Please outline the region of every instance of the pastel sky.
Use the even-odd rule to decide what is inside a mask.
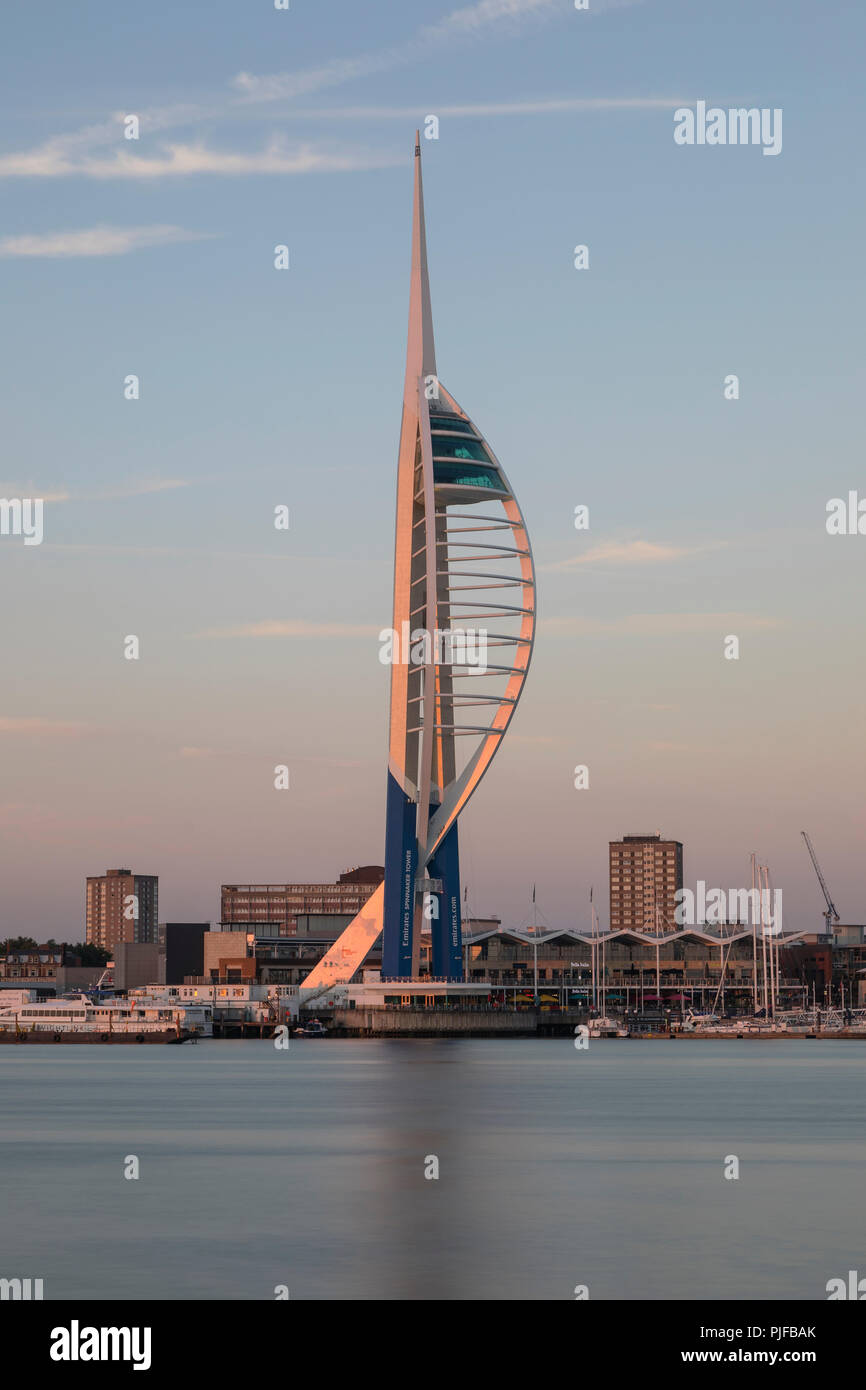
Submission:
[[[746,887],[754,849],[785,893],[785,927],[819,926],[822,901],[799,831],[809,829],[844,921],[864,921],[864,537],[827,535],[826,501],[866,487],[863,465],[863,7],[843,0],[591,0],[588,14],[568,0],[290,0],[219,0],[194,6],[86,1],[8,9],[0,49],[0,275],[3,280],[1,497],[45,497],[44,544],[1,536],[0,933],[82,938],[85,876],[121,865],[159,876],[162,919],[218,919],[220,882],[319,881],[383,856],[388,680],[376,636],[390,621],[395,477],[405,351],[413,130],[435,113],[440,138],[422,142],[439,373],[489,438],[525,510],[539,572],[540,621],[534,664],[510,734],[460,824],[470,911],[525,925],[535,882],[540,921],[586,927],[590,886],[607,921],[607,840],[630,831],[659,830],[684,842],[686,882]],[[783,152],[674,144],[674,110],[698,103],[783,109]],[[291,790],[273,790],[274,764],[290,765]],[[290,246],[291,270],[274,270],[274,245]],[[291,507],[291,530],[273,529],[275,505]],[[590,790],[573,789],[574,765],[590,766]],[[123,116],[140,117],[140,140],[123,139]],[[125,635],[140,637],[140,661],[123,659]],[[590,507],[590,531],[574,530],[575,505]],[[124,377],[140,376],[140,400],[124,400]],[[740,660],[723,659],[726,635],[740,636]],[[576,244],[590,246],[590,269],[574,270]],[[740,400],[724,399],[724,378],[739,375]]]

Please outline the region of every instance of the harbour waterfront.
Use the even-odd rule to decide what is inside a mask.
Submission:
[[[632,1040],[602,1040],[579,1052],[568,1039],[293,1041],[285,1052],[266,1041],[211,1041],[194,1049],[5,1049],[0,1053],[2,1276],[42,1277],[47,1299],[273,1299],[276,1285],[287,1285],[291,1299],[573,1299],[575,1285],[588,1284],[590,1299],[826,1299],[826,1281],[866,1266],[859,1222],[866,1109],[861,1050],[838,1042],[791,1041],[783,1048],[752,1048],[718,1039],[712,1048],[636,1047]],[[124,1179],[124,1160],[139,1158],[140,1179]],[[724,1179],[725,1160],[739,1158],[739,1180]],[[439,1160],[438,1180],[423,1176],[431,1155]]]

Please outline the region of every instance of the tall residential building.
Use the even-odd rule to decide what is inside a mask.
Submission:
[[[610,842],[610,930],[629,929],[641,931],[671,930],[675,928],[676,892],[683,887],[683,847],[681,842],[661,839],[660,834],[627,834],[622,840]]]
[[[384,879],[384,869],[380,866],[365,866],[342,873],[336,883],[294,883],[255,885],[221,885],[221,923],[222,927],[243,926],[262,935],[294,936],[297,932],[298,917],[304,915],[348,916],[354,918]]]
[[[109,869],[103,876],[88,876],[87,881],[86,918],[86,942],[110,950],[119,942],[152,943],[157,941],[158,901],[158,876],[133,874],[128,868]]]

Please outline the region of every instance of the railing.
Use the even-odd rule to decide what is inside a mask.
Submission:
[[[533,1005],[527,1005],[524,1009],[484,1004],[471,1004],[462,1002],[446,1003],[431,1005],[413,1001],[409,1004],[396,1004],[390,1003],[381,1005],[365,1004],[359,1005],[352,1012],[362,1013],[370,1011],[377,1012],[404,1012],[436,1014],[450,1012],[504,1015],[517,1014],[533,1011]],[[563,1010],[562,1013],[572,1013],[576,1016],[585,1014],[586,1010]],[[337,1006],[343,1012],[348,1012],[344,1006]]]
[[[458,981],[452,977],[422,976],[410,978],[404,977],[393,977],[381,975],[379,980],[369,982],[374,985],[381,983],[390,985],[411,987],[418,989],[430,984],[444,984],[448,985],[467,984],[477,984],[483,989],[486,985],[487,981],[475,982]]]

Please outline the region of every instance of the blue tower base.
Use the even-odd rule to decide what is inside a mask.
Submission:
[[[442,892],[439,896],[439,917],[432,922],[432,975],[456,982],[463,981],[462,930],[460,907],[460,882],[457,822],[455,820],[429,865],[430,876],[442,881]]]
[[[412,942],[415,906],[415,885],[417,870],[416,805],[404,792],[389,771],[387,779],[384,899],[382,951],[382,976],[394,978],[412,978]]]

